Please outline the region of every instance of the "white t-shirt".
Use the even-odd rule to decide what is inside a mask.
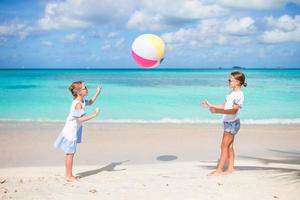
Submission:
[[[226,98],[225,107],[224,105],[224,110],[228,110],[233,108],[233,105],[237,105],[241,107],[239,108],[242,108],[242,105],[244,101],[244,95],[242,91],[232,91],[224,98]],[[231,122],[237,120],[238,118],[238,113],[234,114],[223,114],[223,121],[227,122]]]

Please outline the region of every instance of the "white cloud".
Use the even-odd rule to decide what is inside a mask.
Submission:
[[[295,16],[294,18],[290,16],[286,15],[279,17],[278,19],[271,17],[266,18],[266,30],[262,32],[261,36],[260,37],[260,41],[264,43],[273,43],[294,42],[300,42],[300,15]]]
[[[76,33],[71,33],[73,34],[66,35],[64,39],[65,42],[74,42],[77,38],[78,37]]]
[[[199,23],[197,27],[193,28],[182,28],[175,32],[171,32],[163,34],[162,37],[167,44],[167,48],[176,48],[180,47],[189,48],[208,47],[214,45],[228,45],[226,44],[234,45],[247,44],[251,42],[251,38],[246,36],[254,33],[250,27],[254,24],[254,20],[248,17],[240,19],[231,19],[226,21],[219,19],[211,19],[203,20]],[[235,24],[234,29],[228,29]],[[226,28],[219,28],[224,27]]]
[[[109,38],[113,38],[118,36],[119,34],[119,32],[112,32],[108,33],[107,37]]]
[[[44,17],[39,20],[38,24],[41,28],[45,30],[58,29],[83,28],[90,27],[99,24],[104,24],[109,22],[112,20],[122,20],[122,17],[127,16],[133,11],[134,7],[134,1],[132,0],[113,1],[107,0],[67,0],[60,2],[51,2],[47,4],[45,10]]]
[[[140,11],[135,11],[130,17],[129,21],[127,22],[127,26],[128,28],[137,29],[142,31],[147,30],[158,30],[162,29],[167,26],[166,24],[162,23],[162,16],[159,14],[152,13],[148,13],[148,11],[144,10]]]
[[[26,38],[31,31],[32,31],[32,27],[26,22],[22,22],[13,20],[14,21],[7,22],[1,25],[0,26],[0,36],[17,36],[21,39],[22,39]]]
[[[297,18],[299,22],[299,16],[295,16],[295,21],[291,16],[287,15],[284,15],[276,19],[273,17],[266,17],[265,19],[267,28],[269,28],[273,29],[273,28],[288,32],[293,31],[297,28]]]
[[[60,3],[56,2],[58,3],[50,3],[46,5],[44,17],[39,20],[38,23],[41,29],[48,30],[53,29],[57,29],[78,28],[84,28],[92,25],[88,22],[80,18],[81,17],[72,16],[72,14],[75,10],[76,13],[76,7],[69,3],[71,2],[64,2]]]
[[[45,7],[44,16],[36,22],[40,28],[44,30],[59,29],[82,28],[92,27],[100,24],[102,25],[113,21],[114,23],[127,21],[127,26],[131,28],[142,29],[160,29],[168,25],[174,25],[182,23],[186,23],[192,20],[196,20],[226,15],[229,10],[215,3],[209,2],[209,3],[205,0],[157,0],[147,1],[121,0],[116,2],[108,0],[67,0],[65,1],[56,1],[47,3]]]
[[[181,27],[192,22],[196,22],[202,19],[213,18],[223,16],[227,16],[236,10],[241,8],[250,9],[273,9],[282,7],[290,1],[300,5],[300,0],[219,0],[215,1],[211,0],[155,0],[149,1],[121,0],[117,1],[103,0],[66,0],[64,1],[52,1],[46,4],[45,8],[44,15],[37,23],[38,27],[43,30],[79,28],[85,28],[108,24],[112,22],[120,26],[124,24],[129,28],[140,30],[162,30],[171,27]]]
[[[114,22],[103,29],[112,31],[108,33],[102,32],[93,32],[92,37],[110,40],[101,47],[105,49],[114,48],[123,48],[125,39],[121,37],[123,30],[113,31],[117,27],[125,25],[128,28],[145,31],[158,30],[163,30],[179,28],[177,31],[164,33],[163,36],[167,42],[169,47],[182,46],[197,47],[202,46],[236,44],[246,44],[253,41],[253,38],[264,43],[299,42],[299,16],[292,17],[287,15],[278,18],[270,17],[261,20],[250,17],[234,18],[228,18],[229,14],[244,6],[250,9],[270,9],[283,7],[289,0],[265,0],[267,1],[255,0],[250,1],[242,0],[156,0],[149,1],[143,0],[138,2],[133,0],[121,0],[116,2],[107,0],[68,0],[64,1],[52,1],[46,4],[44,15],[41,19],[34,23],[15,21],[0,24],[0,37],[5,37],[16,36],[22,39],[26,38],[29,34],[33,34],[54,29],[67,29],[72,28],[79,29],[92,27],[90,30],[101,30],[104,25],[110,22]],[[86,44],[87,38],[77,33],[73,33],[65,36],[62,42],[71,43],[78,42],[82,44]],[[299,4],[300,0],[293,0],[289,2],[293,2]],[[0,43],[4,44],[4,38]]]
[[[268,44],[272,44],[288,42],[300,42],[300,15],[293,17],[285,15],[278,18],[268,17],[261,19],[254,19],[250,17],[223,19],[212,19],[202,20],[195,28],[182,28],[176,31],[163,34],[162,37],[167,44],[167,48],[192,48],[207,47],[215,45],[243,45],[260,42]]]
[[[218,4],[219,3],[221,5],[230,7],[235,8],[255,9],[259,10],[270,9],[276,9],[282,7],[288,3],[293,3],[300,4],[300,0],[219,0]]]
[[[173,18],[191,20],[195,19],[195,20],[215,17],[222,16],[225,14],[228,14],[228,10],[224,8],[219,5],[212,2],[209,3],[205,1],[193,0],[154,0],[152,1],[145,1],[143,5],[144,8],[152,12],[162,13],[160,14],[164,16],[164,17],[169,18]]]
[[[130,17],[127,24],[127,27],[140,30],[158,30],[165,29],[171,26],[181,26],[188,23],[197,21],[201,19],[211,18],[216,17],[222,16],[228,14],[228,9],[222,7],[216,4],[211,3],[207,3],[195,0],[154,0],[150,1],[143,1],[141,4],[142,9],[136,10]]]
[[[105,41],[104,42],[101,48],[103,50],[114,49],[112,48],[120,49],[124,47],[124,44],[125,40],[122,36],[121,38],[112,38],[114,39],[109,38]]]
[[[75,43],[86,44],[86,39],[84,35],[80,35],[76,33],[71,33],[73,34],[69,34],[64,37],[63,42],[68,43]]]
[[[300,36],[299,38],[300,33],[299,29],[297,32],[285,32],[278,30],[273,30],[271,31],[265,31],[261,37],[261,41],[265,43],[275,43],[292,42],[300,42]]]
[[[6,35],[4,36],[14,35],[25,28],[26,26],[26,24],[24,23],[17,23],[11,22],[13,23],[5,24],[0,26],[0,35]]]
[[[255,32],[256,31],[255,22],[251,17],[244,17],[246,18],[236,19],[231,19],[225,22],[225,28],[224,26],[225,32],[235,35],[249,35]]]

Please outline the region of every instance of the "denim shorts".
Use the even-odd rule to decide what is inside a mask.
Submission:
[[[223,121],[223,124],[224,132],[227,132],[232,134],[235,135],[237,134],[240,128],[240,119],[238,119],[236,120],[231,122],[227,122]]]

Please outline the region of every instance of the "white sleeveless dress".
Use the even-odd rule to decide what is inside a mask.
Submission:
[[[66,153],[75,153],[76,151],[77,143],[81,143],[82,135],[82,125],[79,121],[79,118],[85,115],[86,113],[84,109],[87,104],[88,106],[88,102],[89,101],[85,100],[82,102],[78,100],[74,99],[71,105],[70,112],[66,120],[66,122],[61,132],[54,143],[54,147],[56,148],[60,148]],[[77,109],[76,111],[75,106],[79,103],[83,104],[82,105],[82,109]]]

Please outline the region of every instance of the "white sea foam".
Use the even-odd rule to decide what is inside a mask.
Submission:
[[[122,119],[114,120],[116,119],[98,120],[93,120],[90,122],[97,123],[128,123],[149,124],[169,124],[167,123],[174,124],[218,124],[222,122],[221,120],[217,120],[189,119],[178,119],[164,118],[160,120],[154,120],[126,119]],[[241,120],[242,125],[243,124],[300,124],[300,118],[295,119],[247,119]],[[36,119],[38,120],[32,119],[0,119],[0,122],[64,122],[64,120],[42,119]]]

